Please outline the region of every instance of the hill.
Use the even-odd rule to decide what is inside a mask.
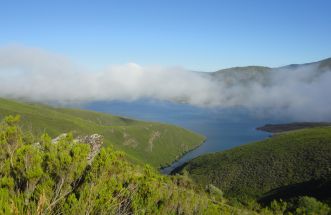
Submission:
[[[226,84],[227,87],[232,86],[240,83],[241,84],[246,85],[257,82],[267,84],[269,81],[269,74],[272,70],[272,68],[259,66],[249,66],[245,67],[235,67],[221,70],[211,73],[210,74],[213,79],[215,78],[216,80],[221,81]]]
[[[54,137],[63,133],[72,132],[76,135],[98,133],[104,136],[105,140],[105,145],[113,144],[116,148],[124,151],[134,160],[151,164],[156,167],[164,166],[169,164],[186,152],[198,146],[204,141],[204,137],[200,135],[179,127],[170,125],[152,122],[144,122],[97,112],[74,109],[56,108],[44,105],[19,102],[0,98],[0,119],[7,115],[14,115],[19,114],[22,118],[22,126],[24,130],[30,131],[37,136],[45,132]]]
[[[331,71],[331,57],[323,60],[315,62],[302,64],[294,64],[278,67],[273,68],[261,66],[254,66],[236,67],[224,69],[209,73],[209,76],[216,80],[226,84],[227,87],[238,85],[238,84],[246,86],[258,83],[264,86],[269,86],[273,84],[273,75],[280,71],[285,71],[290,72],[299,69],[311,71],[315,74],[311,78],[313,79],[326,72]]]
[[[0,123],[0,145],[2,149],[0,153],[0,214],[142,214],[247,214],[246,209],[241,209],[230,206],[223,201],[221,196],[199,190],[190,180],[184,177],[171,177],[161,175],[148,165],[143,166],[130,163],[123,152],[116,151],[110,147],[102,147],[102,136],[96,134],[75,139],[70,134],[52,139],[45,133],[41,138],[33,139],[29,133],[24,133],[17,124],[19,118],[10,116]]]
[[[268,202],[277,198],[288,199],[294,197],[307,195],[316,197],[323,200],[330,199],[331,195],[328,191],[331,189],[331,127],[324,127],[322,128],[312,128],[282,133],[262,141],[241,146],[227,151],[200,156],[181,167],[177,172],[187,172],[193,180],[203,185],[212,184],[219,188],[229,197],[236,197],[240,196],[258,199],[262,202]]]
[[[135,164],[128,160],[125,153],[115,150],[109,146],[103,147],[103,136],[98,134],[77,136],[75,139],[72,134],[63,134],[53,139],[45,133],[39,138],[24,130],[19,125],[20,116],[7,116],[0,124],[0,179],[0,214],[129,214],[176,214],[180,215],[191,214],[262,214],[266,215],[287,213],[294,214],[328,214],[330,210],[328,206],[310,197],[302,197],[289,209],[283,201],[277,202],[273,201],[269,207],[262,207],[255,204],[245,205],[239,204],[233,201],[229,201],[223,196],[223,192],[216,187],[210,184],[203,189],[195,184],[187,175],[179,176],[164,176],[148,165]]]

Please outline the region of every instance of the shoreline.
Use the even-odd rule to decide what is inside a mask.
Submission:
[[[258,131],[260,131],[265,132],[269,134],[269,138],[275,135],[286,132],[296,130],[313,127],[320,127],[331,126],[331,123],[327,122],[297,122],[293,122],[295,123],[275,124],[267,124],[254,128]],[[170,175],[172,174],[174,170],[181,168],[186,163],[192,159],[188,160],[166,172],[164,170],[171,167],[181,160],[184,156],[202,146],[207,140],[207,138],[205,138],[200,145],[187,151],[183,153],[176,159],[170,164],[162,167],[158,168],[159,172],[160,172],[165,175]],[[276,127],[277,131],[274,130]]]
[[[275,135],[281,133],[293,131],[302,129],[320,127],[327,127],[331,126],[331,123],[329,122],[292,122],[294,123],[275,124],[266,124],[260,127],[257,127],[256,130],[267,132],[273,134],[271,135]]]
[[[170,171],[168,172],[164,172],[164,170],[172,166],[177,162],[183,158],[184,156],[200,147],[206,142],[208,138],[206,137],[201,144],[194,148],[183,153],[179,158],[175,160],[169,165],[162,167],[158,168],[159,172],[164,175],[171,175],[174,171],[175,170],[180,168],[184,165],[189,161],[195,158],[190,159],[175,167]],[[270,134],[269,137],[269,138],[273,136],[274,134],[275,133],[267,131],[263,129],[260,128],[263,128],[269,124],[267,124],[260,127],[256,127],[255,130],[265,132]],[[200,154],[198,157],[201,156]],[[216,152],[221,152],[219,151],[218,151]]]
[[[179,169],[183,167],[186,163],[194,158],[188,160],[184,162],[176,167],[174,167],[171,171],[167,172],[164,172],[162,171],[172,166],[186,155],[191,152],[195,150],[204,144],[207,140],[207,137],[200,145],[188,151],[183,153],[179,158],[174,161],[169,165],[164,167],[162,167],[158,169],[162,174],[167,175],[172,175],[172,174],[174,171]],[[264,128],[267,124],[266,125],[259,127],[254,128],[258,131],[260,131],[265,132],[270,134],[269,138],[273,136],[275,133],[262,129],[260,128]],[[200,154],[198,157],[201,156]],[[221,151],[216,151],[219,152]]]
[[[164,170],[171,167],[176,163],[181,160],[184,156],[200,147],[207,141],[207,138],[205,138],[199,145],[191,149],[184,152],[176,159],[170,164],[166,166],[158,168],[159,172],[162,174],[166,175],[170,175],[173,170],[177,168],[179,167],[177,167],[173,168],[169,173],[164,172]]]

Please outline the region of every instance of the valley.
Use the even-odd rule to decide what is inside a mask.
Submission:
[[[70,144],[70,137],[77,137],[80,141],[90,137],[98,137],[98,147],[91,146],[92,152],[87,155],[88,163],[86,167],[87,174],[94,161],[89,158],[101,156],[105,149],[115,165],[106,167],[116,171],[112,177],[123,177],[130,178],[130,184],[138,184],[138,187],[145,187],[139,182],[150,183],[145,190],[132,200],[130,196],[124,196],[129,201],[137,201],[145,195],[153,193],[153,197],[148,197],[151,204],[165,202],[165,208],[148,206],[150,211],[174,211],[172,198],[162,196],[156,188],[161,181],[166,182],[166,187],[171,187],[167,195],[187,195],[186,199],[193,202],[176,205],[182,210],[191,213],[190,204],[206,202],[207,208],[200,205],[194,210],[214,211],[238,214],[245,213],[249,214],[260,213],[265,214],[290,213],[306,209],[308,203],[316,206],[315,210],[324,214],[329,211],[330,197],[328,191],[331,187],[330,169],[331,151],[330,123],[318,121],[288,123],[296,119],[287,116],[256,112],[245,106],[196,106],[188,104],[184,99],[180,101],[163,101],[149,98],[132,101],[100,101],[77,103],[61,106],[51,103],[47,104],[0,98],[0,118],[5,120],[3,124],[5,137],[12,126],[12,121],[19,122],[16,128],[24,134],[22,141],[46,141],[47,137],[46,133],[58,141],[50,141],[55,145],[51,147],[80,147],[83,154],[86,146],[78,146],[79,142],[74,138]],[[315,63],[300,65],[291,65],[280,68],[272,68],[252,66],[232,68],[209,74],[199,74],[206,78],[214,77],[215,81],[228,88],[240,85],[249,89],[257,85],[267,89],[275,87],[272,78],[277,72],[282,72],[286,69],[314,68],[304,81],[308,83],[326,72],[325,68],[329,68],[329,59]],[[45,152],[37,147],[44,147],[48,150],[49,145],[40,145],[41,142],[21,144],[17,142],[20,147],[29,147],[40,154]],[[124,186],[123,189],[136,189],[126,187],[128,183],[125,179],[115,186]],[[81,192],[80,188],[72,187],[68,194],[75,192]],[[25,188],[18,185],[19,189],[11,192],[27,192]],[[72,148],[68,155],[74,158],[76,149]],[[102,184],[109,179],[106,175],[102,175]],[[43,170],[46,178],[49,170],[47,168]],[[107,198],[119,199],[111,194]],[[62,205],[58,204],[59,210],[64,210]],[[121,210],[122,204],[120,202],[117,210]],[[144,179],[134,177],[137,175],[143,176]],[[137,210],[131,204],[130,210]],[[175,189],[181,189],[180,193],[176,193]],[[11,143],[5,138],[5,144]],[[31,199],[31,205],[37,203]],[[68,198],[62,204],[68,204]],[[120,165],[127,168],[118,169]],[[10,115],[19,117],[6,117]],[[8,150],[8,156],[12,156]],[[48,207],[56,203],[52,202]],[[142,206],[140,201],[138,208]],[[125,162],[121,161],[124,156]],[[48,198],[54,194],[50,193]]]
[[[322,0],[308,1],[260,1],[175,0],[157,1],[106,1],[51,1],[34,0],[30,1],[2,1],[0,12],[0,215],[240,215],[331,215],[331,18],[330,13],[331,1]]]

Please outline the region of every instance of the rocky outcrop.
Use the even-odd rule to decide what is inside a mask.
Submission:
[[[74,142],[82,143],[91,145],[90,146],[91,150],[87,158],[88,162],[88,164],[91,164],[96,155],[99,154],[100,151],[103,144],[103,136],[98,134],[91,134],[93,135],[79,136],[73,140],[75,141]],[[52,143],[55,144],[68,135],[65,132],[57,137],[53,139],[52,138]]]
[[[54,144],[65,138],[67,135],[67,133],[64,133],[60,135],[53,139],[52,140],[51,142]]]
[[[75,139],[78,142],[82,143],[89,144],[91,148],[91,150],[87,158],[89,164],[91,164],[94,158],[100,151],[103,144],[103,136],[98,134],[91,134],[93,135],[81,136]]]

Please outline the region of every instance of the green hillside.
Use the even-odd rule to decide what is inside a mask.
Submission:
[[[131,158],[138,161],[147,162],[156,167],[163,166],[169,164],[187,151],[196,147],[202,143],[205,138],[200,135],[179,127],[165,124],[139,121],[121,117],[90,111],[50,107],[45,105],[24,103],[0,98],[0,119],[7,115],[21,115],[23,129],[30,131],[37,135],[46,132],[53,137],[62,133],[73,132],[74,135],[99,133],[104,136],[106,145],[112,144],[118,149],[125,151]]]
[[[245,145],[223,152],[215,153],[201,156],[189,162],[178,171],[184,172],[188,172],[189,176],[202,185],[212,184],[218,187],[229,197],[235,197],[246,196],[258,199],[263,202],[281,198],[286,199],[304,195],[313,196],[323,200],[330,199],[331,181],[331,127],[324,127],[322,128],[311,128],[280,134],[260,142]]]
[[[261,214],[265,215],[280,214],[317,214],[326,215],[331,211],[328,206],[310,197],[301,197],[289,208],[286,203],[273,201],[269,206],[263,207],[257,203],[244,205],[224,197],[221,190],[210,184],[203,188],[197,185],[187,175],[179,176],[164,176],[148,165],[134,164],[127,158],[123,152],[115,150],[110,146],[103,146],[103,136],[96,134],[74,138],[72,134],[62,135],[53,139],[45,133],[39,137],[34,136],[29,132],[19,126],[20,117],[7,116],[0,124],[0,214],[90,214],[174,214],[179,215],[204,214],[208,215],[219,214],[240,215]]]
[[[0,123],[0,182],[0,214],[124,214],[247,214],[254,214],[250,210],[236,208],[227,204],[223,198],[215,193],[208,193],[198,189],[188,178],[162,176],[154,169],[147,165],[143,166],[130,163],[123,152],[113,150],[112,147],[102,147],[102,136],[90,136],[89,142],[79,142],[70,135],[64,136],[55,141],[45,134],[40,138],[34,139],[30,135],[23,132],[17,124],[19,118],[13,117],[6,117],[4,121]]]

